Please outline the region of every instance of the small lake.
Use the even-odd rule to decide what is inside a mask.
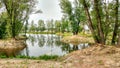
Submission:
[[[64,43],[60,41],[62,37],[60,36],[59,36],[52,34],[27,34],[28,39],[26,41],[27,47],[18,54],[29,56],[33,56],[37,57],[42,55],[46,55],[44,54],[49,55],[55,55],[62,56],[71,52],[75,50],[82,49],[86,48],[88,45],[89,44],[83,44],[75,45]]]
[[[32,56],[36,57],[44,55],[55,55],[62,56],[71,52],[75,50],[87,48],[85,47],[89,47],[88,44],[82,44],[76,45],[64,43],[60,41],[62,38],[63,37],[52,34],[27,34],[28,39],[25,41],[25,42],[27,46],[23,49],[19,51],[15,50],[14,49],[13,53],[11,52],[9,53],[9,51],[7,52],[6,50],[7,53],[4,54],[10,54],[7,56],[9,56],[11,54],[15,56],[16,55],[21,55],[28,56],[32,57]]]

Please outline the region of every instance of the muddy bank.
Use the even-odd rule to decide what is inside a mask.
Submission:
[[[26,45],[24,41],[25,40],[17,40],[12,39],[8,40],[0,40],[0,53],[3,54],[3,53],[7,55],[8,56],[15,56],[15,54],[26,47]]]

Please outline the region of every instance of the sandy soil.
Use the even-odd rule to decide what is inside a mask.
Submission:
[[[120,48],[119,48],[112,46],[106,46],[108,45],[104,46],[98,45],[100,46],[96,45],[98,46],[94,46],[81,50],[80,50],[73,52],[70,54],[64,57],[65,60],[63,61],[67,64],[64,65],[66,65],[70,64],[69,67],[74,68],[80,67],[81,68],[120,68]]]
[[[22,59],[0,59],[0,68],[57,68],[55,67],[59,68],[63,68],[63,67],[60,62],[54,61],[48,61],[40,60],[36,60]]]
[[[95,45],[97,46],[93,46],[82,50],[75,51],[65,56],[60,59],[57,59],[60,61],[51,61],[37,60],[21,59],[0,59],[0,68],[120,68],[120,48],[112,46],[110,46],[104,45],[106,46],[100,45]]]

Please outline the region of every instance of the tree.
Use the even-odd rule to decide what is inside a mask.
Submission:
[[[46,21],[47,29],[47,30],[53,32],[54,28],[55,28],[54,23],[54,21],[52,20],[48,20]]]
[[[7,12],[2,12],[0,16],[0,39],[4,39],[10,37],[10,33],[9,30],[10,24],[6,22],[8,21],[6,20],[8,17],[6,13]]]
[[[112,42],[114,45],[116,41],[117,42],[117,40],[116,40],[118,35],[119,34],[118,29],[120,26],[118,22],[118,7],[120,7],[115,5],[118,5],[120,3],[116,0],[117,1],[106,2],[106,0],[105,1],[101,0],[95,0],[91,1],[85,0],[79,0],[79,1],[83,6],[86,13],[86,15],[88,19],[88,24],[91,31],[94,39],[96,43],[105,44],[106,44],[107,40],[108,42],[107,36],[108,36],[112,35],[110,34],[113,33]],[[116,6],[115,11],[114,9],[113,11],[114,6],[115,6]]]
[[[98,30],[98,36],[100,37],[99,40],[100,43],[105,44],[104,31],[103,33],[102,22],[100,12],[101,10],[102,12],[101,7],[101,1],[99,0],[94,0],[94,6],[96,13],[96,18]]]
[[[118,41],[117,45],[120,45],[120,32],[119,34]]]
[[[43,20],[39,20],[38,23],[38,30],[43,31],[45,30],[45,25]]]
[[[11,27],[10,26],[10,30],[12,38],[16,38],[14,37],[17,36],[22,28],[23,25],[26,20],[28,15],[28,11],[30,11],[30,9],[34,6],[35,2],[34,0],[1,0],[1,1],[3,5],[3,7],[5,7],[8,17],[7,21],[8,20],[7,22],[9,22]]]
[[[56,20],[55,23],[55,32],[61,32],[61,21]]]
[[[32,21],[30,26],[30,30],[28,31],[33,32],[37,31],[36,30],[36,27],[34,23],[34,21]]]
[[[61,31],[62,33],[67,32],[69,32],[69,26],[70,28],[69,23],[70,22],[66,19],[62,19],[61,24]]]
[[[94,5],[96,10],[98,10],[96,11],[97,13],[96,13],[97,17],[96,17],[98,22],[99,22],[96,24],[93,23],[92,19],[89,11],[89,3],[88,4],[86,0],[81,0],[81,1],[79,1],[83,6],[87,16],[87,19],[88,19],[88,25],[93,35],[93,37],[96,43],[101,43],[102,42],[104,44],[104,41],[103,40],[102,41],[100,40],[101,38],[100,37],[103,37],[103,34],[102,33],[103,33],[101,29],[101,26],[100,23],[101,23],[101,20],[99,19],[100,18],[100,15],[97,15],[97,13],[99,13],[99,12],[97,12],[98,11],[100,10],[98,9],[98,0],[96,4],[96,1],[94,1]],[[97,27],[98,27],[98,23],[99,23],[99,29]],[[96,30],[97,28],[98,30]],[[101,31],[100,33],[99,31]],[[98,32],[99,34],[97,34]],[[96,32],[96,31],[98,31]],[[94,18],[94,17],[93,17]],[[97,26],[97,27],[96,27]],[[95,27],[96,27],[96,28]],[[101,36],[100,36],[101,35]]]
[[[64,13],[64,16],[68,19],[71,24],[72,32],[74,35],[77,35],[79,31],[79,26],[82,18],[84,21],[84,16],[85,18],[84,13],[82,10],[82,7],[80,3],[79,4],[79,0],[75,0],[74,3],[75,3],[74,6],[76,7],[72,7],[73,4],[68,0],[61,0],[60,3],[61,8],[63,13]]]
[[[76,24],[73,23],[73,28],[76,34],[78,34],[79,31],[81,26],[79,26],[83,23],[82,22],[86,23],[85,22],[86,19],[85,14],[83,10],[82,12],[83,8],[81,4],[80,2],[79,4],[79,0],[75,0],[74,2],[74,6],[76,6],[72,9],[74,9],[74,21]]]
[[[73,34],[76,34],[74,28],[76,23],[74,22],[74,18],[72,6],[71,2],[68,0],[60,0],[60,4],[63,14],[64,12],[64,16],[66,16],[66,17],[70,22],[72,26],[72,30]]]
[[[119,15],[118,17],[118,12],[119,8],[118,10],[119,6],[119,1],[118,0],[114,0],[116,1],[115,10],[115,20],[116,18],[115,23],[113,34],[112,40],[112,44],[116,44],[115,43],[117,39],[117,37],[120,32],[118,32],[118,27],[119,29],[120,23],[118,22],[119,18],[118,20]]]

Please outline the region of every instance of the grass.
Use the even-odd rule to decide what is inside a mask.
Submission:
[[[8,57],[4,55],[0,55],[0,58],[6,58]]]
[[[72,33],[64,32],[65,33],[58,32],[60,33],[56,33],[56,35],[63,36],[72,36]]]
[[[70,32],[66,32],[62,33],[60,32],[55,34],[58,34],[56,35],[65,36],[71,36],[74,35]],[[88,37],[92,37],[92,34],[88,34],[81,32],[77,34],[80,36]]]
[[[104,64],[102,60],[100,60],[99,59],[98,64],[103,65]]]
[[[28,34],[55,34],[55,32],[28,32]]]
[[[78,35],[86,37],[92,37],[92,34],[87,33],[89,34],[87,34],[82,32],[80,33],[78,33]]]
[[[57,59],[59,57],[56,55],[45,55],[37,57],[40,59],[49,60]]]
[[[14,56],[7,57],[6,55],[0,55],[0,58],[12,58],[10,59],[15,58],[26,59],[30,59],[43,60],[56,60],[60,57],[56,55],[44,55],[37,57],[33,57],[21,55],[18,55],[14,57]]]

